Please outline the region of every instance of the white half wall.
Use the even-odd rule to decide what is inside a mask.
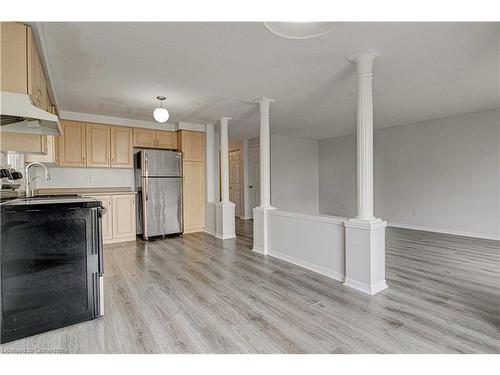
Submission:
[[[271,209],[268,213],[268,255],[273,256],[343,282],[345,275],[345,233],[344,222],[348,219],[339,217],[300,214]]]
[[[319,198],[318,189],[319,185],[318,164],[318,141],[272,134],[271,137],[271,204],[280,210],[308,214],[319,214]]]
[[[375,215],[388,221],[389,225],[487,238],[500,239],[500,108],[414,124],[376,130],[374,134],[374,167]],[[354,135],[319,141],[319,200],[321,213],[351,217],[355,216],[356,202],[356,141]]]

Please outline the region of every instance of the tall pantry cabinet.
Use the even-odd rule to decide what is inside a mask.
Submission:
[[[205,179],[204,172],[204,133],[194,131],[182,130],[178,132],[177,147],[183,154],[183,205],[184,227],[184,233],[190,233],[202,231],[204,227],[205,197],[204,183]]]

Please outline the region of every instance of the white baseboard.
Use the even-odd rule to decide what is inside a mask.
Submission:
[[[345,275],[339,273],[331,270],[308,262],[297,258],[274,251],[269,251],[268,255],[285,261],[296,265],[309,270],[323,275],[344,283]]]
[[[449,229],[416,225],[410,225],[406,224],[394,223],[390,222],[387,226],[406,229],[425,231],[461,236],[477,238],[495,240],[500,240],[500,236],[498,236],[491,234],[487,234],[468,232],[460,231]]]
[[[374,295],[387,288],[387,285],[385,280],[382,281],[378,283],[371,285],[366,284],[347,278],[345,278],[344,285],[348,287],[352,288],[370,295]]]
[[[229,234],[223,235],[219,234],[215,234],[215,237],[222,240],[232,239],[236,238],[236,234]]]
[[[120,243],[123,242],[136,241],[137,237],[135,236],[131,236],[133,237],[119,238],[115,239],[103,240],[103,245],[110,244]]]
[[[265,253],[264,249],[263,249],[259,247],[257,247],[254,245],[252,249],[252,251],[258,253],[262,255],[265,255]]]
[[[204,228],[203,231],[204,232],[213,236],[215,236],[215,231],[212,231],[206,228]]]

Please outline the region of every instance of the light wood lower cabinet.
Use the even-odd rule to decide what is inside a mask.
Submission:
[[[102,228],[103,242],[106,243],[113,239],[112,226],[113,221],[112,210],[112,196],[99,196],[95,198],[101,201],[107,212],[102,216]]]
[[[88,195],[102,202],[103,206],[106,208],[106,212],[102,218],[102,225],[103,241],[105,244],[109,243],[113,243],[136,240],[136,223],[135,194],[117,194],[115,195]]]
[[[113,217],[112,222],[112,231],[113,239],[135,239],[136,233],[136,220],[135,199],[135,195],[112,195],[112,213]]]

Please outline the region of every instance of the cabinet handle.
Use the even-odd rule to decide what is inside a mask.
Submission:
[[[83,165],[85,165],[85,156],[82,157]]]

